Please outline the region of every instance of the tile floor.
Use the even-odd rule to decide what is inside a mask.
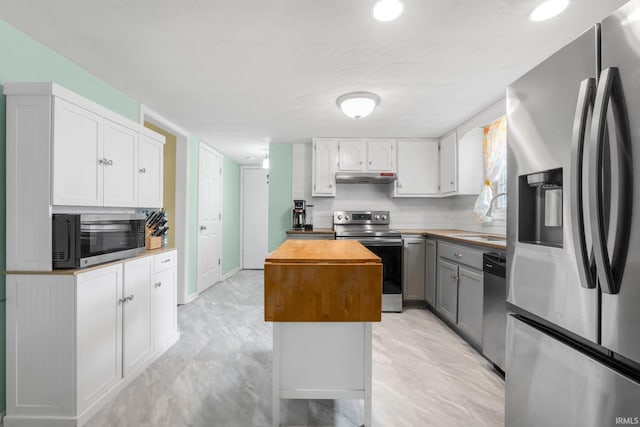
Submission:
[[[184,426],[239,427],[270,426],[271,412],[271,374],[272,326],[263,321],[262,271],[241,271],[232,277],[213,286],[192,303],[179,307],[178,315],[181,340],[176,344],[89,421],[88,426]],[[437,427],[504,426],[504,382],[492,369],[489,363],[428,310],[410,307],[400,314],[384,313],[382,322],[374,324],[373,365],[373,426],[378,427]],[[289,400],[282,403],[283,425],[334,426],[349,427],[362,425],[363,416],[362,400]]]

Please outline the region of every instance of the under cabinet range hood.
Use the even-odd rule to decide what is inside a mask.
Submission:
[[[396,181],[397,175],[393,172],[336,172],[336,183],[349,183],[353,184],[358,183],[368,183],[381,184],[390,183]]]

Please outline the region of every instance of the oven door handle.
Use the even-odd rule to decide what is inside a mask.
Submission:
[[[363,240],[358,239],[358,240],[362,245],[367,246],[389,246],[394,247],[392,246],[402,247],[402,240],[387,240],[365,239],[361,239]]]

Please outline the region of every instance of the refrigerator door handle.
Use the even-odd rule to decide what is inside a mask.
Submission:
[[[611,294],[617,294],[620,290],[620,285],[626,260],[631,229],[631,215],[633,191],[632,186],[632,155],[628,117],[618,69],[613,66],[602,71],[596,95],[592,124],[589,157],[589,164],[592,168],[589,175],[589,211],[591,215],[591,230],[597,275],[602,291]],[[607,221],[604,203],[604,175],[606,170],[602,161],[606,140],[610,144],[611,171],[617,171],[617,193],[611,195],[611,208],[609,221]],[[612,256],[609,255],[608,240],[611,221],[614,234]],[[607,116],[611,117],[615,123],[607,123]]]
[[[589,78],[581,81],[573,126],[571,152],[571,192],[570,205],[572,221],[572,234],[581,286],[590,289],[596,288],[593,254],[589,255],[585,235],[583,191],[583,175],[584,143],[588,119],[593,109],[596,86],[595,78]]]

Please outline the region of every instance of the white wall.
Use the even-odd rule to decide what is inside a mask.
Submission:
[[[408,229],[414,228],[425,229],[452,228],[505,234],[505,220],[499,220],[490,225],[477,225],[472,211],[476,196],[459,196],[443,198],[391,198],[392,184],[337,184],[336,198],[311,197],[312,143],[297,143],[292,145],[292,199],[303,199],[314,206],[314,228],[332,228],[332,216],[334,210],[390,210],[391,228]]]

